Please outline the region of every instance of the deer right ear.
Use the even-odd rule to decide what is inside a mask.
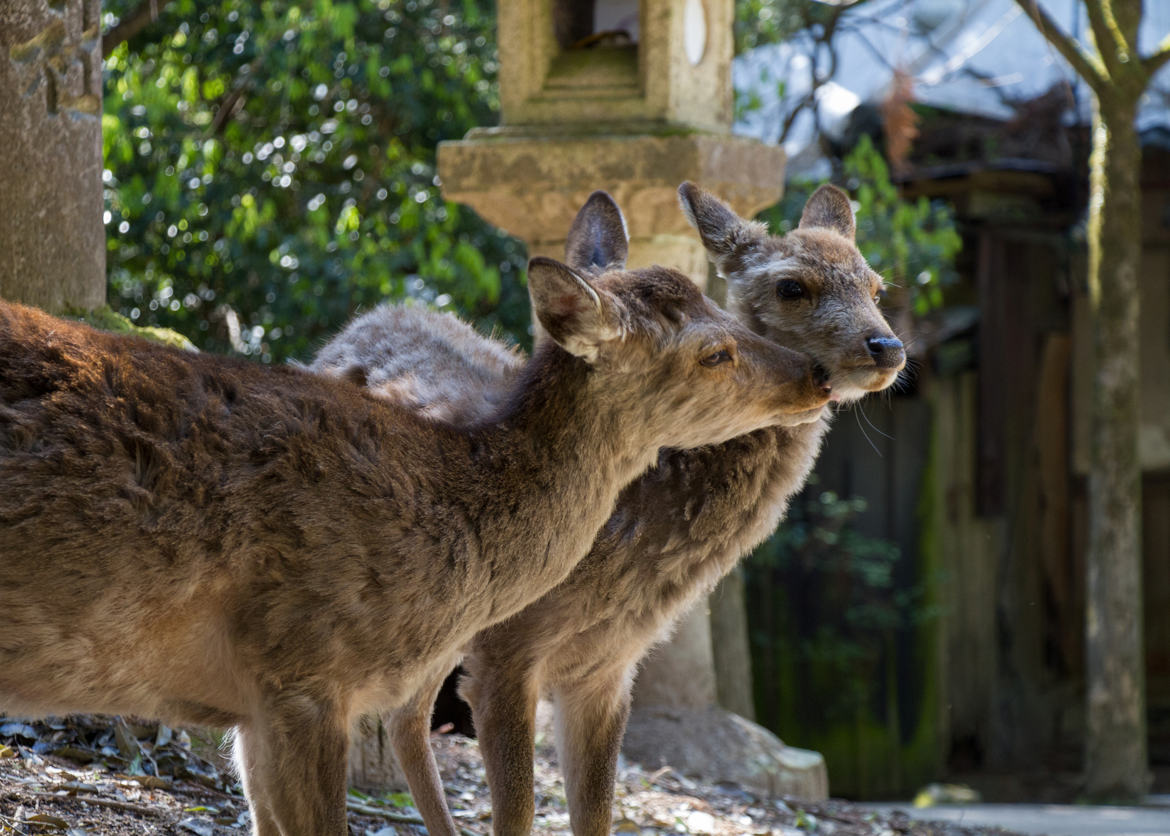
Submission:
[[[840,189],[830,184],[823,184],[808,199],[800,220],[799,228],[807,228],[814,227],[831,229],[849,240],[854,242],[856,225],[852,207],[847,194]]]
[[[689,222],[698,232],[711,260],[722,275],[726,276],[725,263],[732,254],[765,238],[767,233],[764,224],[742,219],[724,202],[690,182],[684,182],[678,189],[680,205]]]
[[[624,268],[628,255],[628,232],[623,214],[611,196],[604,191],[599,190],[592,193],[575,218],[569,231],[565,247],[566,263],[576,270],[588,271]]]
[[[567,351],[589,362],[596,361],[601,344],[621,336],[620,320],[611,298],[598,292],[587,279],[569,267],[550,258],[536,257],[529,262],[528,281],[534,312],[540,324],[550,337]]]

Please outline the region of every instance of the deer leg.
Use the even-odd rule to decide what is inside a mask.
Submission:
[[[311,833],[317,836],[348,836],[346,797],[348,736],[344,713],[336,704],[324,703],[307,697],[282,694],[267,702],[262,713],[237,728],[235,750],[254,823],[254,836],[298,836]]]
[[[611,832],[613,800],[618,758],[630,707],[629,687],[625,677],[618,677],[608,681],[566,684],[553,691],[559,759],[564,778],[573,836],[606,836]]]
[[[233,734],[233,753],[236,770],[240,777],[245,797],[247,799],[252,823],[251,833],[255,836],[281,836],[280,831],[272,814],[266,805],[269,800],[261,794],[255,784],[260,768],[257,758],[260,752],[258,745],[246,743],[245,738],[251,743],[251,737],[245,735],[242,727],[237,727]]]
[[[429,836],[457,836],[458,832],[446,803],[442,781],[429,740],[431,717],[435,700],[450,669],[454,664],[453,660],[450,665],[441,666],[420,688],[408,703],[396,709],[387,716],[386,725],[394,752],[408,782],[414,803],[425,823]]]
[[[461,693],[470,704],[492,798],[492,829],[494,836],[525,836],[531,832],[535,813],[533,761],[537,688],[524,671],[513,677],[499,670],[491,670],[489,677],[465,679],[461,686]]]

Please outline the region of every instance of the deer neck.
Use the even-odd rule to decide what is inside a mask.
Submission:
[[[740,558],[773,532],[786,511],[789,498],[804,485],[830,421],[826,416],[812,423],[792,428],[769,427],[719,445],[690,451],[663,450],[654,469],[622,492],[616,510],[599,535],[582,576],[589,585],[623,586],[609,577],[615,573],[633,573],[638,579],[624,586],[655,597],[657,610],[681,605],[722,577]]]
[[[486,488],[480,515],[480,553],[492,561],[513,551],[518,537],[526,541],[532,560],[492,566],[492,578],[499,579],[519,571],[527,577],[526,586],[557,584],[587,552],[594,536],[609,516],[620,490],[653,464],[657,451],[636,411],[629,410],[629,401],[599,393],[589,379],[593,373],[588,364],[552,345],[540,346],[521,375],[497,422],[470,430],[472,478]],[[497,600],[497,611],[512,611],[528,602],[506,596]]]

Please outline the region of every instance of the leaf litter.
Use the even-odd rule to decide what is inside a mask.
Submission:
[[[61,834],[65,836],[237,836],[248,832],[249,816],[238,782],[227,767],[216,735],[120,718],[84,716],[34,721],[0,717],[0,835]],[[735,786],[704,784],[665,768],[651,771],[622,760],[616,790],[614,832],[625,835],[778,836],[1014,836],[1002,829],[913,821],[901,813],[877,813],[845,801],[810,803],[794,799],[761,799]],[[435,734],[432,740],[453,814],[464,836],[491,833],[491,804],[477,741],[456,735]],[[422,836],[426,832],[406,793],[368,794],[352,791],[349,800],[351,836]],[[537,745],[535,833],[550,836],[571,836],[563,786],[552,746]]]

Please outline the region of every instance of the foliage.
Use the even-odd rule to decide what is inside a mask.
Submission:
[[[305,3],[174,0],[158,3],[160,18],[112,52],[106,62],[103,124],[110,303],[137,324],[164,325],[188,334],[200,347],[239,351],[269,362],[308,354],[355,310],[389,298],[415,297],[459,311],[521,337],[527,324],[527,298],[517,281],[523,257],[521,244],[493,230],[470,212],[439,198],[434,149],[440,140],[460,138],[471,126],[496,123],[494,9],[480,0],[311,0]],[[105,28],[135,11],[139,0],[106,0]]]
[[[798,31],[811,27],[824,25],[840,14],[839,6],[823,3],[810,3],[805,0],[738,0],[735,4],[734,36],[736,55],[759,46],[785,41]]]
[[[922,315],[943,305],[943,289],[957,279],[953,261],[962,244],[955,225],[953,210],[946,204],[921,197],[916,201],[902,200],[890,178],[888,166],[867,135],[863,135],[855,148],[846,155],[842,163],[841,185],[851,194],[856,204],[858,246],[872,267],[883,275],[894,297],[902,297],[916,315]],[[790,183],[783,202],[761,216],[772,228],[787,232],[793,227],[807,198],[818,184],[810,182]]]

